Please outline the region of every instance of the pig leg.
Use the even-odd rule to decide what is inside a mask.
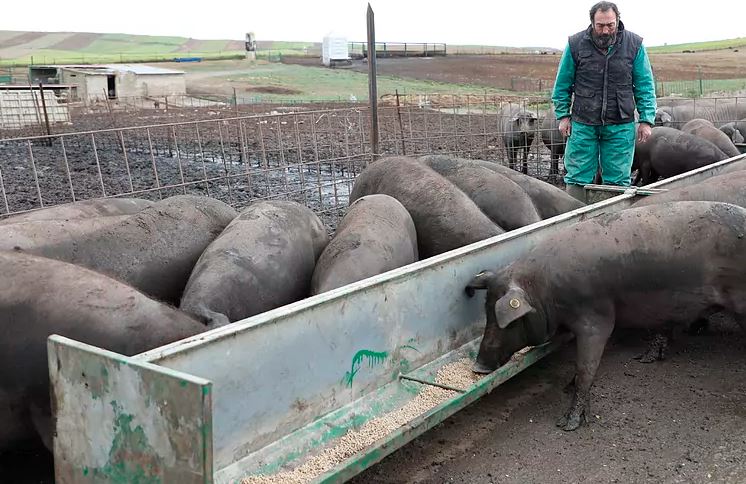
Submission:
[[[530,144],[527,142],[525,142],[523,148],[522,170],[523,175],[528,173],[527,167],[528,165],[527,160],[528,162],[528,156],[530,148]]]
[[[518,148],[515,146],[513,141],[510,141],[507,147],[507,151],[509,162],[509,168],[515,170],[516,168],[516,163],[518,155],[517,152]]]
[[[637,175],[634,182],[635,186],[643,186],[648,184],[653,181],[653,172],[651,163],[647,160],[641,162],[639,166]]]
[[[586,421],[590,411],[590,389],[607,341],[613,330],[614,324],[614,311],[612,301],[604,301],[579,313],[568,327],[575,334],[577,349],[576,376],[575,381],[576,388],[570,407],[564,416],[557,421],[557,426],[567,431],[575,430]]]
[[[668,348],[668,344],[673,332],[673,328],[669,327],[665,333],[656,332],[651,342],[645,352],[633,358],[643,363],[652,363],[656,361],[663,361],[665,358],[665,354]]]

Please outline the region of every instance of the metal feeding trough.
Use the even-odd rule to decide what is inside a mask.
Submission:
[[[588,196],[612,196],[591,205],[181,341],[130,358],[57,336],[49,337],[48,349],[56,432],[54,447],[56,481],[60,483],[113,482],[210,483],[242,482],[287,482],[288,471],[313,482],[338,482],[352,477],[545,356],[565,341],[559,340],[517,353],[510,362],[484,378],[454,384],[441,378],[447,368],[467,367],[477,350],[484,324],[484,292],[470,299],[463,289],[474,274],[484,269],[504,266],[562,227],[604,213],[625,209],[641,194],[693,184],[718,173],[726,165],[746,157],[742,155],[644,187],[615,194],[606,188],[587,187]]]

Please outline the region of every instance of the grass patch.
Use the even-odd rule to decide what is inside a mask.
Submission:
[[[331,69],[319,67],[266,63],[257,66],[241,74],[226,76],[225,80],[235,86],[238,92],[239,101],[250,102],[281,100],[296,100],[341,101],[353,98],[362,101],[368,99],[368,83],[366,74],[344,69]],[[397,89],[402,96],[409,93],[418,94],[473,94],[485,91],[484,87],[465,84],[454,84],[399,78],[391,76],[378,76],[378,95],[393,94]],[[490,94],[503,94],[508,92],[496,89],[485,89]],[[266,91],[293,92],[297,94],[273,94]]]
[[[715,41],[692,43],[675,44],[662,46],[647,47],[647,51],[653,54],[676,53],[680,53],[686,50],[691,51],[701,51],[724,50],[732,48],[741,48],[746,47],[746,37],[739,37],[739,38]]]
[[[236,58],[245,54],[243,50],[226,50],[229,40],[196,40],[197,47],[186,51],[180,50],[190,39],[183,37],[176,37],[122,34],[101,34],[98,38],[84,48],[73,50],[63,50],[36,48],[27,50],[28,54],[9,58],[0,58],[0,66],[19,66],[32,64],[80,64],[154,62],[171,60],[175,57],[195,56],[207,59],[225,59]],[[193,46],[196,39],[191,39]],[[17,51],[20,46],[12,48]],[[289,43],[295,45],[300,43]],[[0,45],[0,55],[2,50]]]

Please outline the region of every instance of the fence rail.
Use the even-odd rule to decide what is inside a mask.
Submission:
[[[376,57],[410,57],[421,56],[425,57],[430,56],[446,55],[447,51],[447,47],[445,43],[417,43],[395,42],[375,42]],[[351,57],[365,58],[368,54],[367,42],[348,42],[349,53]]]
[[[691,98],[700,97],[714,93],[723,92],[733,92],[746,90],[746,78],[734,79],[704,79],[701,78],[692,80],[664,81],[656,81],[656,92],[658,96],[667,96],[674,95]]]
[[[407,155],[442,154],[490,160],[525,170],[529,175],[556,182],[564,141],[552,127],[542,130],[541,122],[550,106],[547,97],[514,98],[484,94],[479,95],[410,95],[395,97],[384,97],[379,106],[379,153],[371,153],[369,134],[369,112],[366,104],[350,104],[333,108],[318,109],[313,105],[291,107],[288,112],[264,106],[261,113],[236,112],[237,105],[205,110],[174,109],[160,117],[148,117],[136,111],[119,120],[111,113],[77,113],[73,119],[74,132],[0,138],[0,216],[83,199],[124,196],[156,199],[180,193],[202,194],[220,199],[239,209],[258,199],[289,199],[304,204],[318,213],[331,232],[345,212],[354,178],[377,155]],[[517,156],[511,160],[506,144],[515,132],[508,109],[516,107],[535,113],[537,119],[530,133],[532,140],[527,147],[517,147]],[[142,125],[126,125],[127,120],[140,120]],[[687,100],[672,100],[679,104]]]
[[[307,109],[286,113],[244,115],[229,117],[226,111],[218,118],[79,131],[48,136],[30,136],[0,139],[0,213],[10,214],[83,199],[122,196],[133,196],[155,199],[181,193],[192,193],[212,196],[240,208],[255,200],[283,198],[301,202],[316,211],[332,231],[345,211],[353,179],[373,157],[369,144],[369,113],[366,105],[319,110]],[[400,99],[400,106],[385,102],[380,106],[380,155],[395,154],[418,155],[437,153],[496,160],[505,160],[500,109],[508,104],[501,98],[482,96],[465,96],[434,99],[405,96]],[[535,143],[529,148],[528,169],[533,175],[546,176],[548,168],[541,145]],[[77,125],[82,127],[86,117],[74,118]],[[538,109],[537,103],[525,108]]]

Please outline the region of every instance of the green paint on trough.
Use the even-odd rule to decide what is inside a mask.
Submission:
[[[370,420],[378,416],[381,412],[380,406],[376,406],[365,412],[360,412],[353,415],[342,425],[338,425],[330,424],[326,419],[319,419],[310,426],[298,431],[306,434],[310,433],[321,428],[328,428],[323,433],[320,438],[311,440],[309,444],[311,448],[315,449],[324,447],[331,442],[344,436],[350,428],[358,428]],[[257,474],[270,475],[281,471],[283,466],[303,456],[307,453],[302,446],[296,446],[290,445],[287,447],[295,449],[286,453],[280,458],[270,463],[264,465],[256,471]]]
[[[355,378],[362,366],[363,361],[367,361],[368,367],[372,367],[383,363],[389,357],[389,353],[385,351],[378,352],[369,350],[360,350],[353,356],[350,371],[346,372],[342,380],[343,383],[346,387],[351,388]],[[393,354],[394,356],[399,355],[403,349],[413,350],[419,354],[419,350],[411,344],[406,344],[398,347]],[[398,371],[405,372],[409,370],[409,361],[403,358],[400,361],[400,367],[396,373],[398,376]],[[410,338],[406,343],[416,343],[414,338]]]
[[[109,402],[114,410],[115,418],[114,428],[115,434],[110,450],[108,461],[104,467],[92,469],[92,476],[95,481],[103,481],[118,484],[132,483],[143,484],[158,484],[162,482],[158,475],[162,465],[157,456],[155,449],[151,447],[142,427],[138,425],[132,428],[132,423],[135,417],[130,414],[123,413],[121,406],[115,401]],[[90,469],[84,468],[84,475],[88,475]]]
[[[359,428],[367,422],[399,408],[416,396],[423,387],[421,384],[396,378],[393,382],[381,387],[362,400],[350,404],[322,417],[276,442],[277,450],[269,454],[274,456],[247,473],[253,475],[270,475],[301,464],[305,457],[314,454],[319,450],[335,445],[335,441],[351,430]],[[343,482],[378,462],[391,453],[458,411],[486,394],[499,385],[553,351],[569,338],[564,337],[550,343],[533,348],[524,354],[514,356],[508,363],[491,374],[486,376],[467,389],[466,393],[457,395],[412,420],[384,438],[338,465],[314,482]],[[468,356],[473,360],[481,338],[478,338],[408,374],[423,379],[433,379],[442,366]]]
[[[353,357],[350,371],[346,372],[342,382],[348,387],[352,387],[354,379],[361,367],[363,360],[367,361],[369,368],[379,364],[382,364],[388,356],[388,352],[383,351],[381,352],[377,352],[369,350],[359,350]]]
[[[535,347],[521,356],[515,356],[507,363],[492,373],[486,376],[467,389],[466,393],[459,394],[435,407],[404,425],[384,438],[376,442],[366,449],[356,454],[321,476],[313,482],[320,483],[332,483],[343,482],[347,480],[380,461],[388,455],[468,405],[490,392],[495,388],[538,361],[558,348],[573,337],[568,334],[564,334],[549,343]]]

